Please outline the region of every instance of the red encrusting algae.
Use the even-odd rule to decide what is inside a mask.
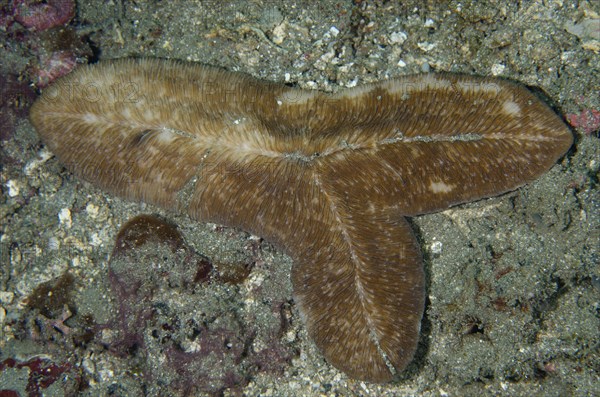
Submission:
[[[570,125],[576,128],[580,128],[585,134],[589,135],[600,130],[600,111],[595,109],[583,109],[580,113],[576,114],[572,113],[565,115]]]
[[[75,16],[75,3],[71,0],[49,0],[45,2],[26,0],[13,0],[12,5],[13,15],[15,20],[27,28],[35,31],[39,31],[66,24]]]
[[[57,51],[48,56],[46,55],[40,56],[40,63],[34,70],[33,76],[35,76],[35,80],[34,83],[37,87],[44,88],[58,78],[67,74],[73,70],[77,64],[77,58],[72,52],[66,51]]]

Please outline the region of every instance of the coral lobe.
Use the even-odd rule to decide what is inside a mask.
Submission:
[[[161,60],[120,60],[77,69],[48,88],[31,109],[31,120],[46,144],[74,173],[125,198],[141,200],[186,212],[196,219],[234,226],[253,232],[282,247],[294,260],[292,275],[295,296],[311,336],[329,361],[352,377],[380,382],[389,380],[408,365],[416,349],[425,298],[423,269],[419,246],[405,217],[444,209],[453,205],[506,192],[531,181],[547,170],[570,147],[573,136],[557,115],[526,89],[505,81],[449,74],[409,76],[328,94],[304,91],[212,68]]]

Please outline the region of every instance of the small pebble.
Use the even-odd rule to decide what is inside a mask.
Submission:
[[[435,241],[431,244],[430,249],[433,254],[440,254],[442,251],[443,244],[439,241]]]
[[[19,185],[17,181],[13,180],[8,180],[5,185],[7,188],[9,197],[15,197],[19,195],[20,191]]]
[[[505,65],[501,64],[494,64],[493,66],[492,64],[491,71],[492,75],[497,76],[503,73],[505,69]]]
[[[60,224],[64,225],[67,228],[71,228],[72,224],[71,213],[70,209],[66,208],[62,208],[64,209],[61,209],[58,215],[59,220]]]
[[[390,36],[390,42],[393,44],[402,44],[406,41],[407,37],[407,34],[403,32],[393,32]]]

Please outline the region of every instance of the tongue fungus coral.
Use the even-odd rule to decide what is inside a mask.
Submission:
[[[405,217],[417,216],[516,189],[545,173],[571,147],[572,134],[560,118],[536,96],[520,85],[499,79],[450,74],[430,74],[407,76],[328,94],[292,88],[209,67],[154,59],[125,59],[78,68],[49,87],[31,109],[31,121],[50,150],[75,174],[123,198],[143,201],[188,214],[194,219],[241,228],[281,247],[294,261],[292,276],[294,296],[310,336],[330,363],[354,378],[377,382],[387,382],[410,363],[416,351],[425,300],[425,282],[420,248]]]

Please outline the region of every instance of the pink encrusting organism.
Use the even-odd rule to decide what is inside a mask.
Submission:
[[[45,87],[58,78],[65,75],[74,69],[77,63],[76,55],[69,51],[57,51],[48,56],[43,55],[39,57],[39,66],[34,69],[34,73],[35,79],[34,83],[36,86],[41,88]]]
[[[37,64],[31,67],[31,78],[35,86],[43,88],[58,78],[67,74],[76,66],[77,58],[72,49],[49,49],[54,46],[41,45],[38,43],[48,43],[48,38],[39,40],[37,33],[54,28],[60,29],[62,25],[69,23],[75,14],[75,4],[73,0],[50,0],[43,2],[32,0],[12,0],[10,7],[10,19],[6,19],[6,24],[16,21],[31,32],[29,36],[38,60]],[[42,37],[54,37],[53,35]]]
[[[57,26],[63,25],[69,22],[75,14],[75,3],[71,0],[49,0],[44,3],[30,0],[13,0],[12,5],[12,11],[15,20],[27,28],[36,31],[42,31]]]
[[[589,135],[595,132],[600,130],[600,111],[595,109],[585,109],[578,113],[571,113],[566,115],[569,124],[576,128],[580,128],[585,134]]]

